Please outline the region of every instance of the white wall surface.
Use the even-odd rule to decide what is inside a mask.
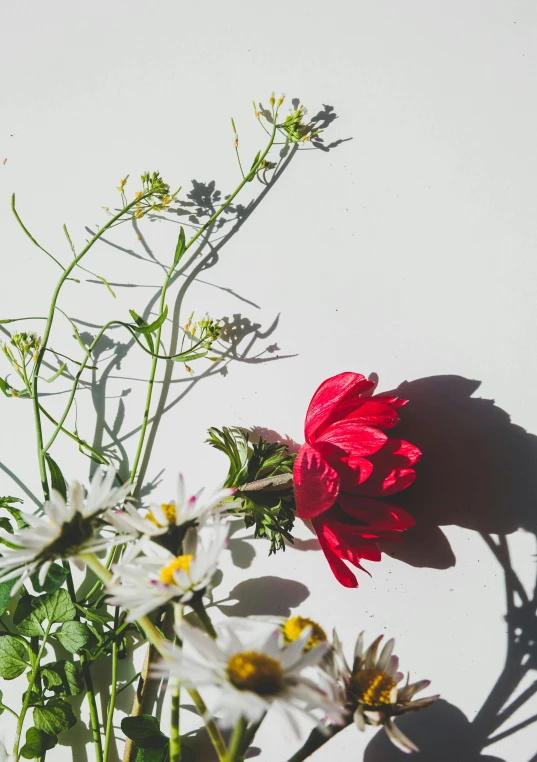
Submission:
[[[25,238],[10,212],[10,195],[15,190],[20,214],[40,243],[65,261],[69,256],[61,225],[66,222],[77,246],[117,201],[116,185],[123,176],[159,168],[167,181],[189,192],[195,179],[228,194],[238,181],[229,117],[235,116],[246,163],[265,142],[252,114],[251,100],[266,102],[272,88],[302,99],[313,116],[327,104],[338,116],[324,133],[325,144],[343,140],[328,152],[309,150],[297,155],[238,233],[219,251],[219,263],[201,273],[180,308],[183,323],[191,310],[247,319],[259,327],[247,360],[230,362],[226,377],[199,366],[193,379],[177,369],[145,479],[159,482],[151,496],[163,502],[173,497],[175,474],[181,469],[193,489],[224,479],[225,460],[203,443],[208,425],[263,426],[301,442],[303,418],[311,395],[322,379],[345,370],[378,374],[382,391],[405,383],[413,404],[405,413],[406,434],[425,450],[416,485],[401,500],[420,520],[411,540],[360,577],[359,590],[345,590],[333,579],[320,551],[294,549],[269,560],[264,543],[233,543],[223,566],[222,600],[242,582],[240,613],[261,613],[259,600],[244,580],[272,577],[273,593],[262,598],[264,613],[301,612],[338,631],[351,650],[358,631],[395,636],[402,663],[416,678],[429,677],[445,703],[402,724],[424,749],[421,760],[530,762],[537,753],[535,724],[483,749],[487,733],[469,725],[483,707],[503,669],[507,645],[504,571],[478,533],[508,532],[513,564],[530,597],[535,583],[535,434],[537,430],[535,326],[537,127],[537,6],[530,0],[428,2],[424,0],[338,0],[306,3],[242,1],[72,2],[2,3],[0,154],[0,163],[1,316],[44,314],[57,273],[53,264]],[[115,301],[89,276],[65,289],[61,306],[71,315],[95,324],[143,310],[162,280],[161,268],[150,259],[170,262],[179,225],[141,221],[142,242],[128,225],[110,237],[122,249],[99,243],[86,266],[117,284]],[[81,392],[78,429],[91,440],[97,403],[112,421],[121,402],[126,411],[119,435],[132,460],[149,359],[132,349],[115,369],[108,349],[102,360],[110,375],[103,393]],[[30,404],[1,397],[0,493],[23,494],[12,473],[38,496]],[[403,756],[351,727],[315,755],[316,762],[342,757],[369,762],[395,762]],[[297,743],[268,720],[258,735],[259,762],[286,761]],[[56,449],[68,477],[86,480],[88,464],[67,441]],[[62,737],[53,760],[92,760],[92,748],[71,757],[75,731]],[[535,696],[493,734],[537,713]],[[68,329],[58,321],[57,349],[75,352]],[[65,400],[58,381],[46,403],[58,411]],[[493,726],[500,702],[485,706],[485,728]],[[262,188],[253,183],[239,200],[246,205]],[[518,692],[532,685],[536,673],[529,671]],[[133,695],[125,691],[120,708],[127,710]],[[536,630],[529,613],[523,626]],[[1,733],[11,733],[3,715]]]

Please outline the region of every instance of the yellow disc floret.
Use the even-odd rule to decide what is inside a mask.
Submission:
[[[189,572],[191,562],[193,559],[193,555],[180,555],[174,559],[166,566],[161,569],[159,576],[160,581],[168,585],[174,585],[176,584],[174,576],[175,572],[181,570],[188,574]]]
[[[174,525],[176,522],[176,505],[172,503],[167,504],[161,504],[160,508],[161,508],[165,515],[166,519],[168,523]],[[146,518],[160,528],[163,528],[161,524],[157,520],[154,515],[152,511],[150,511]]]
[[[309,650],[316,645],[327,641],[327,636],[321,626],[311,619],[298,616],[295,616],[288,619],[282,627],[282,631],[284,639],[288,644],[298,639],[306,627],[311,627],[311,635],[305,646],[305,650]]]
[[[229,680],[240,691],[251,691],[260,695],[272,695],[277,693],[281,690],[283,683],[283,674],[280,662],[264,654],[253,651],[247,651],[237,654],[230,658],[227,664],[227,672]]]
[[[390,675],[375,669],[366,669],[358,671],[351,676],[349,689],[351,694],[358,703],[373,708],[396,703],[397,699],[397,690],[396,683]]]

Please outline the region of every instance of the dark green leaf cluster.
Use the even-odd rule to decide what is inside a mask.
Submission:
[[[158,719],[148,714],[127,717],[122,720],[121,727],[126,737],[132,740],[138,749],[135,762],[169,762],[169,739],[160,729]],[[194,762],[195,755],[192,749],[185,745],[185,739],[181,739],[181,762]]]
[[[248,433],[237,427],[221,429],[213,428],[209,429],[208,443],[228,456],[230,464],[225,486],[237,489],[234,499],[239,501],[239,508],[233,511],[243,516],[246,527],[254,527],[255,536],[267,539],[270,543],[269,555],[279,550],[285,550],[285,541],[293,542],[292,531],[295,515],[292,482],[292,474],[295,455],[290,453],[286,445],[276,442],[270,443],[260,437],[257,443],[250,444]]]

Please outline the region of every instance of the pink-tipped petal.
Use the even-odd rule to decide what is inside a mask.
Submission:
[[[305,443],[300,449],[295,461],[293,479],[297,515],[304,519],[311,519],[329,509],[334,503],[338,495],[340,479],[336,471],[325,459],[319,450]]]

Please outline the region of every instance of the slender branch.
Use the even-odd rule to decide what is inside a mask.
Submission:
[[[102,762],[103,758],[103,754],[100,731],[100,726],[94,688],[90,668],[90,663],[85,654],[80,653],[80,661],[86,689],[86,695],[88,700],[90,717],[90,722],[94,746],[95,756],[95,762]]]
[[[169,752],[170,762],[180,762],[181,758],[181,750],[180,727],[179,721],[180,717],[180,684],[178,680],[174,680],[172,689],[171,708],[171,729],[169,743]]]
[[[110,462],[102,455],[85,441],[79,438],[79,437],[62,426],[60,426],[59,430],[70,438],[78,443],[81,447],[86,449],[104,465],[110,465]],[[58,422],[54,418],[40,403],[39,407],[41,411],[45,416],[53,425],[58,426]]]
[[[117,692],[117,674],[118,648],[117,637],[113,639],[112,652],[112,663],[111,686],[110,700],[108,705],[103,758],[103,762],[108,762],[109,749],[113,734],[113,721]],[[116,631],[119,623],[119,618],[120,610],[117,606],[114,615],[114,631]]]

